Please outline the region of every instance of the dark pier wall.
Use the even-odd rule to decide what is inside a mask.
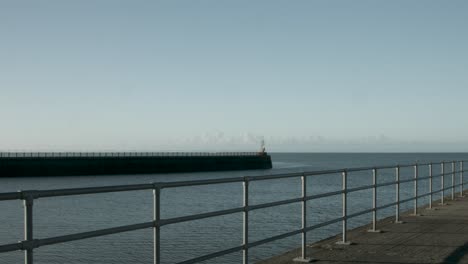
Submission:
[[[150,157],[22,157],[18,158],[12,157],[6,157],[0,158],[0,177],[37,176],[56,176],[79,175],[132,174],[155,173],[189,172],[236,170],[267,169],[272,168],[272,163],[270,155],[248,155],[244,156],[171,156],[166,157],[162,156]]]

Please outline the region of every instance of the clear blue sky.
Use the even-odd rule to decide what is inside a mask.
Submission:
[[[0,9],[0,150],[257,150],[261,136],[265,138],[271,151],[466,151],[468,147],[468,115],[466,103],[468,96],[468,0],[441,1],[418,0],[366,1],[298,1],[213,0],[209,1],[62,1],[15,1],[1,0]]]

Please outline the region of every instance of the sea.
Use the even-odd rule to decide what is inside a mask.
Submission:
[[[21,190],[38,190],[176,181],[183,181],[276,174],[360,167],[434,162],[434,175],[441,173],[440,161],[468,160],[468,153],[271,153],[274,168],[267,170],[230,171],[189,173],[97,176],[36,177],[0,178],[0,193]],[[153,195],[151,190],[43,198],[34,201],[34,238],[44,238],[150,221],[153,217]],[[41,247],[34,250],[34,264],[80,264],[153,263],[153,229],[140,230]],[[242,244],[242,212],[228,215],[164,226],[161,229],[161,263],[176,263]],[[226,209],[243,206],[242,183],[223,184],[163,189],[161,193],[161,215],[162,219]],[[253,242],[301,228],[301,203],[295,203],[276,207],[256,210],[249,212],[249,241]],[[252,182],[249,186],[249,201],[250,205],[301,197],[301,182],[300,177]],[[0,201],[0,244],[14,243],[23,239],[23,201]],[[341,195],[307,201],[307,216],[308,226],[339,218],[342,213]],[[297,235],[249,249],[249,262],[253,263],[285,252],[300,247],[301,236]],[[310,176],[307,181],[308,195],[337,191],[342,188],[341,174]],[[348,214],[372,208],[372,190],[364,190],[348,194]],[[341,233],[341,223],[336,223],[308,232],[308,244]],[[348,173],[348,188],[372,184],[372,171]],[[379,206],[395,202],[395,185],[377,188],[377,201]],[[24,252],[0,253],[0,264],[23,263]],[[202,263],[242,263],[242,251],[206,261]],[[383,169],[378,171],[377,183],[395,181],[395,169]],[[353,228],[371,223],[371,213],[348,220],[348,227]],[[401,184],[401,199],[412,198],[414,185],[410,182]],[[414,177],[414,168],[401,168],[401,180]],[[395,207],[389,207],[378,212],[379,219],[394,215]],[[428,180],[421,180],[418,185],[419,194],[428,193]],[[428,166],[419,166],[419,177],[428,176]],[[434,177],[433,186],[434,190],[440,189],[441,177]],[[401,211],[410,210],[414,203],[408,202],[401,205]],[[451,186],[451,175],[445,177],[445,186]],[[419,205],[428,204],[428,197],[419,199]],[[451,171],[451,164],[446,164],[445,171]],[[434,194],[434,200],[440,198],[440,194]],[[458,173],[454,181],[459,182]]]

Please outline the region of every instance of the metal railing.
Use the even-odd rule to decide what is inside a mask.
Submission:
[[[249,249],[277,240],[300,234],[302,235],[301,254],[296,260],[301,261],[307,261],[311,260],[307,252],[307,232],[329,225],[340,222],[342,223],[342,235],[340,243],[346,245],[350,243],[347,237],[348,228],[347,224],[349,219],[366,214],[372,213],[372,228],[369,232],[377,232],[377,214],[379,210],[390,207],[395,206],[395,223],[400,223],[400,204],[414,200],[414,213],[417,214],[418,204],[421,198],[428,196],[428,207],[432,209],[434,194],[439,193],[441,202],[444,205],[445,190],[451,190],[451,198],[455,199],[455,188],[460,187],[460,197],[464,192],[463,173],[463,161],[451,161],[451,171],[445,171],[445,166],[448,162],[386,166],[343,169],[259,176],[174,182],[158,182],[150,184],[141,184],[84,188],[45,190],[32,190],[4,193],[0,193],[0,200],[24,200],[24,240],[16,243],[0,245],[0,253],[21,250],[25,251],[25,264],[33,264],[33,250],[39,247],[78,240],[131,231],[149,228],[153,228],[154,240],[154,264],[161,264],[161,241],[160,234],[161,228],[168,225],[213,217],[238,213],[243,213],[243,241],[242,245],[222,250],[181,262],[185,264],[199,262],[241,251],[243,252],[242,261],[247,264],[249,260]],[[35,199],[50,197],[129,191],[137,191],[140,190],[153,190],[153,221],[66,235],[38,239],[33,236],[33,203]],[[160,202],[163,189],[193,186],[223,184],[226,183],[243,183],[243,206],[224,210],[163,219],[160,214],[162,206]],[[255,210],[289,204],[301,203],[302,228],[256,241],[249,241],[249,213]],[[302,193],[301,197],[266,203],[250,205],[249,200],[249,182],[300,177]],[[308,201],[336,195],[342,195],[342,217],[313,225],[308,225],[306,214]],[[321,175],[337,174],[341,174],[342,180],[342,190],[312,195],[307,192],[307,178],[312,176]],[[355,213],[349,214],[347,205],[348,193],[372,189],[372,208]],[[348,172],[372,172],[372,184],[358,187],[348,188]],[[382,205],[377,204],[378,187],[395,185],[395,201]],[[400,184],[414,182],[414,196],[407,199],[400,199]],[[378,183],[378,172],[384,169],[395,169],[395,181]],[[414,178],[400,180],[400,169],[414,167]],[[423,195],[418,194],[418,181],[428,180],[429,191]],[[433,190],[433,177],[440,177],[441,189]],[[428,176],[419,177],[419,170],[422,166],[428,166]],[[451,183],[450,187],[445,187],[444,182],[445,175],[451,175]],[[433,174],[433,164],[440,164],[441,174]],[[459,183],[455,185],[455,176],[459,172]],[[456,170],[456,164],[459,164],[459,171]]]
[[[0,158],[30,158],[32,157],[36,158],[79,157],[165,157],[169,156],[184,157],[189,157],[198,156],[202,157],[209,156],[254,156],[259,155],[259,152],[0,152]]]

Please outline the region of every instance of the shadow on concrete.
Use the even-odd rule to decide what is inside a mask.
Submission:
[[[448,256],[444,259],[442,263],[447,264],[451,264],[460,263],[461,259],[468,253],[468,242],[463,245],[464,246],[459,247],[455,250]]]

